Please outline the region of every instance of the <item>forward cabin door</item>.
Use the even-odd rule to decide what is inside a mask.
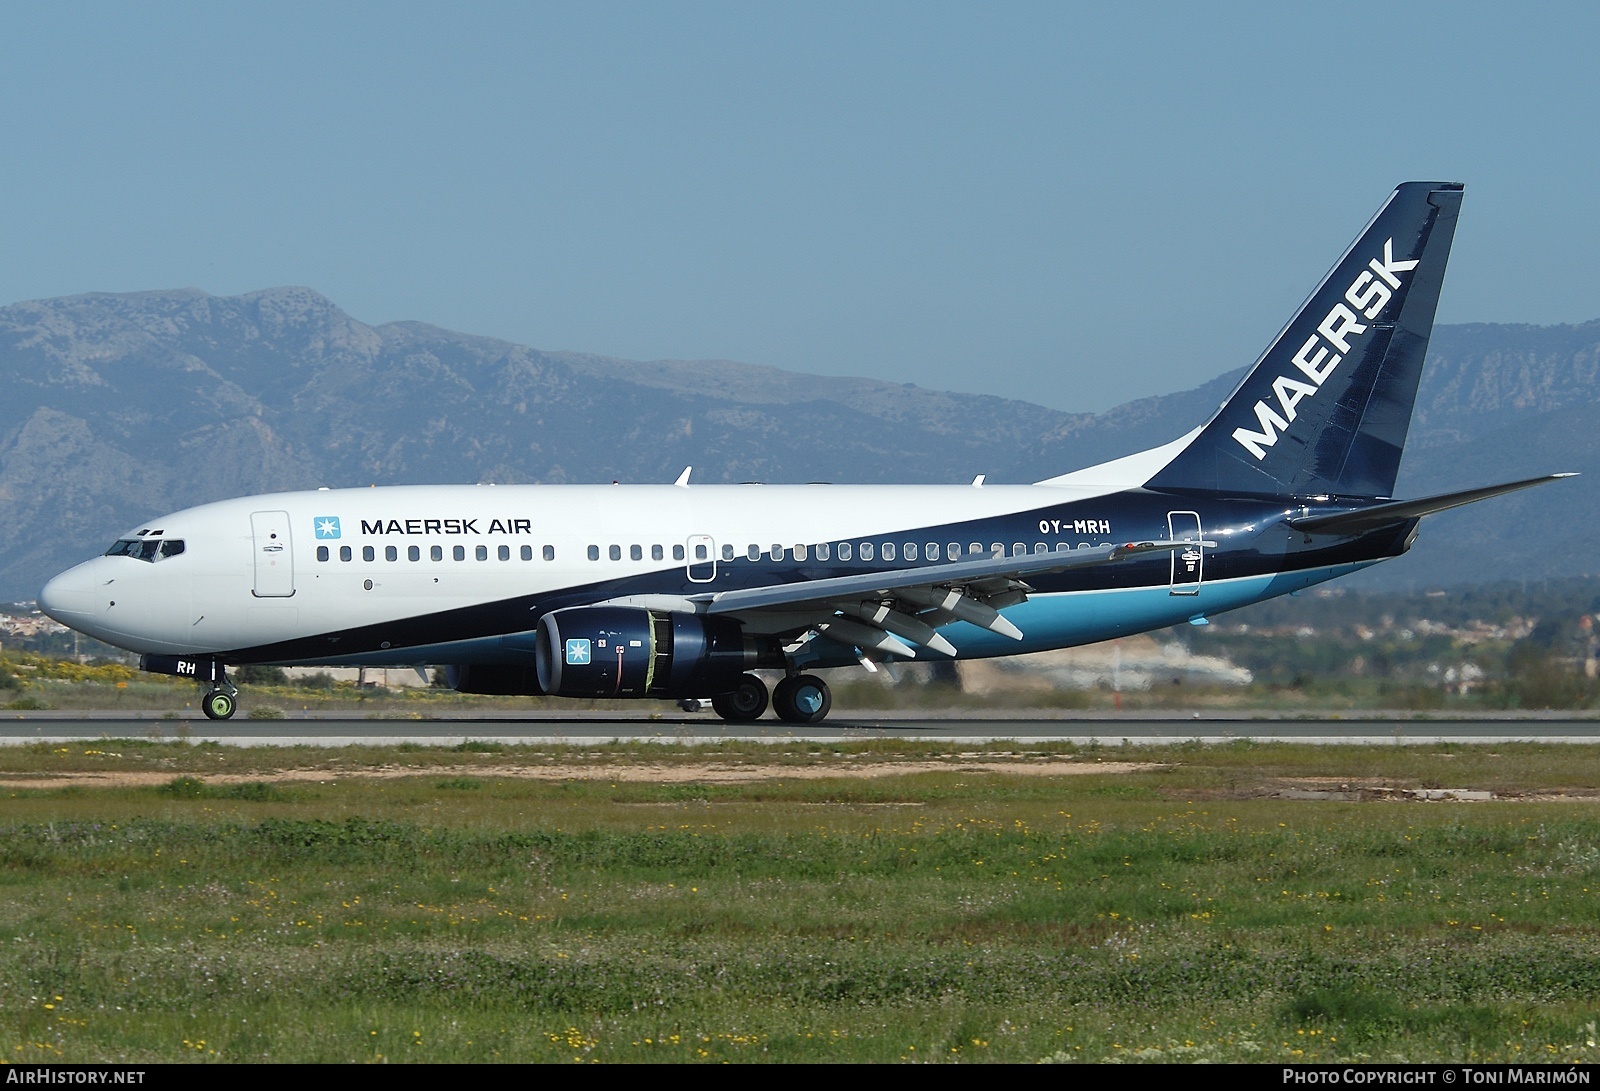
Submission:
[[[708,583],[715,580],[717,564],[714,539],[708,535],[690,535],[686,542],[687,575],[690,582],[699,583]]]
[[[289,514],[282,511],[253,512],[251,517],[254,565],[254,595],[259,598],[291,597],[295,592]]]
[[[1171,552],[1171,568],[1170,595],[1198,595],[1203,576],[1203,547],[1197,544]],[[1169,540],[1201,542],[1203,538],[1199,514],[1189,510],[1168,513]]]

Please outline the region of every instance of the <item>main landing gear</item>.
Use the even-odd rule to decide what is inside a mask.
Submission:
[[[815,675],[802,674],[783,678],[771,693],[771,705],[779,718],[790,723],[808,724],[822,721],[831,709],[831,693],[827,683]],[[768,689],[762,679],[753,674],[744,674],[736,688],[712,698],[712,708],[725,720],[731,722],[751,722],[759,719],[769,705]]]
[[[766,685],[758,676],[747,673],[741,677],[735,689],[712,697],[712,708],[720,717],[730,722],[750,722],[759,719],[768,707],[769,699]]]
[[[826,682],[814,675],[803,674],[782,679],[773,690],[773,706],[779,718],[787,722],[805,724],[821,722],[831,710],[831,692]]]

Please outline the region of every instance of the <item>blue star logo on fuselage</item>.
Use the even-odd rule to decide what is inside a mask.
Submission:
[[[334,515],[327,517],[316,517],[315,522],[315,535],[318,540],[337,539],[341,537],[340,519]]]

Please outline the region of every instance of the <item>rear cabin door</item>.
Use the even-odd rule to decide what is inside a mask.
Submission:
[[[1171,566],[1170,595],[1198,595],[1203,576],[1203,547],[1198,544],[1203,538],[1199,514],[1190,510],[1168,513],[1169,541],[1193,541],[1195,545],[1171,551]]]
[[[717,564],[714,539],[708,535],[692,535],[686,541],[687,575],[690,582],[699,583],[708,583],[715,580]]]
[[[293,554],[288,513],[281,511],[265,511],[251,513],[254,565],[254,595],[259,598],[291,597],[295,592],[293,566]]]

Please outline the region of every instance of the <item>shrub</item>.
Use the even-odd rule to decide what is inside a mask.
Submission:
[[[477,790],[483,787],[483,781],[472,777],[460,776],[436,782],[436,788],[448,790]]]

